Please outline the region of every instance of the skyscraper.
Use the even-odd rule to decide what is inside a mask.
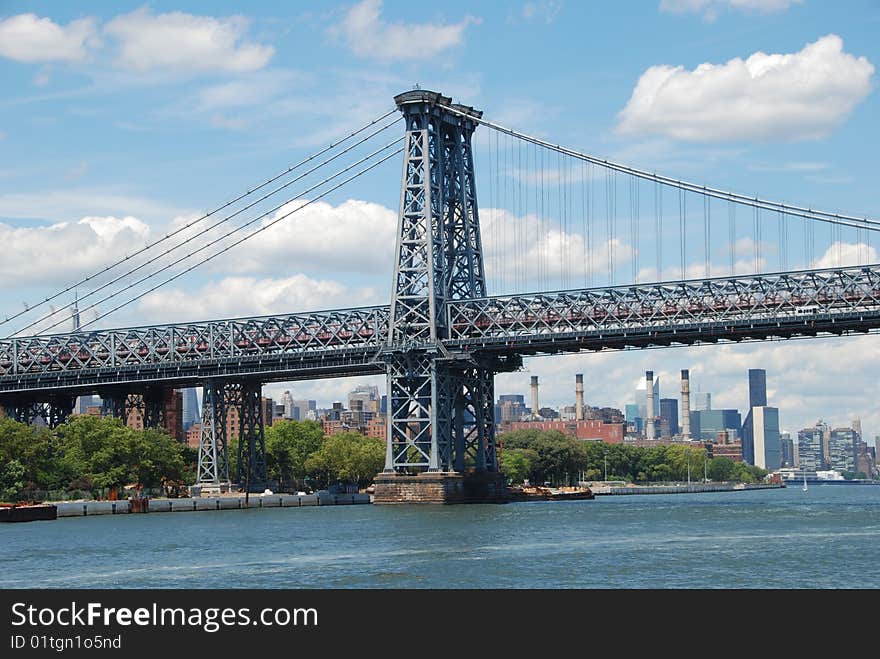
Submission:
[[[766,379],[766,369],[748,369],[749,391],[749,407],[767,406]]]
[[[693,404],[692,411],[706,411],[711,410],[711,393],[707,392],[698,392],[692,394],[693,400]]]
[[[857,448],[857,436],[853,429],[849,428],[836,428],[831,431],[829,439],[830,468],[839,472],[855,472]]]
[[[815,471],[824,469],[825,463],[823,456],[823,440],[824,426],[819,422],[814,427],[802,429],[798,433],[798,468],[807,471]]]
[[[749,385],[749,410],[742,428],[742,454],[744,462],[772,471],[780,468],[782,464],[782,449],[779,428],[779,417],[778,408],[767,406],[766,381],[766,371],[762,369],[748,369]]]
[[[664,419],[668,425],[668,433],[670,437],[679,434],[678,409],[678,400],[673,398],[661,398],[659,403],[661,423]]]
[[[779,417],[777,408],[766,406],[757,406],[751,408],[749,415],[751,422],[749,426],[750,442],[752,457],[751,464],[769,471],[775,471],[781,467],[782,459],[782,451],[779,428]],[[746,461],[745,449],[743,447],[743,456]],[[746,442],[744,433],[743,445],[745,448]]]
[[[195,388],[187,388],[182,390],[182,427],[184,432],[188,431],[193,424],[201,422],[201,413],[197,393]]]

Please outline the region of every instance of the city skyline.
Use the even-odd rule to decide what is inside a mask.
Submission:
[[[623,412],[627,404],[645,402],[632,400],[634,391],[640,386],[643,393],[645,371],[633,373],[632,387],[617,385],[615,389],[626,392],[616,399],[595,394],[598,384],[588,376],[588,371],[573,370],[568,374],[559,375],[562,379],[551,379],[539,371],[528,369],[518,373],[496,376],[496,400],[503,395],[523,395],[528,408],[530,397],[530,377],[538,375],[540,387],[540,406],[557,410],[575,403],[575,374],[584,371],[584,401],[587,406],[616,408]],[[820,420],[833,428],[851,427],[854,420],[860,419],[863,430],[863,439],[872,446],[878,433],[866,420],[873,417],[870,408],[860,410],[854,407],[848,412],[836,412],[829,408],[815,408],[815,414],[811,411],[788,410],[776,401],[789,399],[779,391],[784,388],[779,375],[767,369],[767,397],[772,407],[779,408],[780,432],[795,437],[800,430],[812,427]],[[690,368],[691,394],[691,410],[695,410],[694,401],[696,393],[710,393],[712,410],[737,409],[744,421],[749,408],[749,366],[742,371],[740,387],[735,386],[736,393],[713,386],[711,377],[695,377],[693,368],[682,362],[680,368]],[[317,389],[327,392],[342,391],[342,395],[307,395],[318,401],[318,408],[329,408],[333,402],[348,400],[348,393],[360,385],[383,386],[384,378],[380,376],[363,378],[352,378],[324,381],[337,386]],[[674,363],[669,370],[654,370],[655,381],[659,378],[660,398],[675,398],[678,403],[679,425],[681,420],[680,371]],[[294,397],[306,397],[305,391],[315,391],[313,382],[267,384],[263,393],[279,401],[275,392],[289,389]],[[502,378],[511,384],[500,385]],[[659,417],[659,402],[655,410]]]

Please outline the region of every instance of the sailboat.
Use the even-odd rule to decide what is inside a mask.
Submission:
[[[808,488],[806,480],[806,472],[804,469],[803,474],[803,482],[802,491],[807,493],[808,489]]]

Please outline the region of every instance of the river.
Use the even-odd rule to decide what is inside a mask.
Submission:
[[[697,494],[598,497],[592,501],[514,503],[505,505],[417,506],[342,506],[67,518],[54,521],[0,525],[0,542],[5,568],[0,574],[1,588],[208,588],[231,587],[266,588],[461,588],[617,588],[628,587],[675,588],[847,588],[880,587],[880,486],[811,486],[806,494],[801,488]]]

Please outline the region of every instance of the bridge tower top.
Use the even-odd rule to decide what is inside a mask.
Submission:
[[[395,96],[394,100],[399,110],[407,117],[414,115],[428,115],[440,117],[444,123],[457,125],[466,120],[471,129],[475,128],[475,123],[470,121],[458,114],[462,113],[478,119],[482,117],[483,112],[466,105],[453,103],[451,98],[435,91],[417,89],[404,92]],[[455,109],[458,113],[454,113],[447,110],[441,106],[451,107]]]

